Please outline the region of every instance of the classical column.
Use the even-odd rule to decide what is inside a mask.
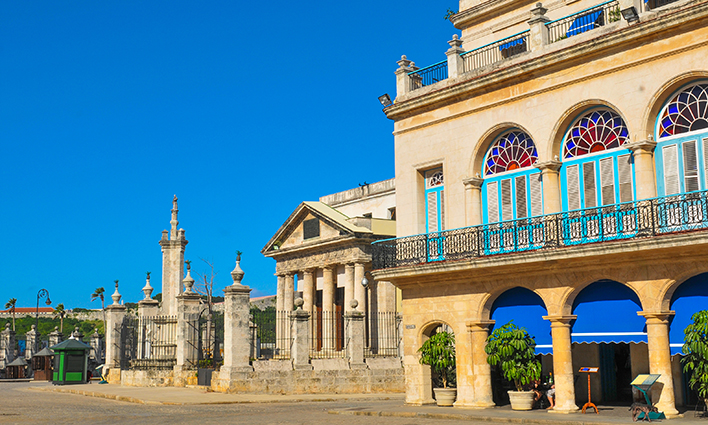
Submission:
[[[354,280],[355,273],[355,269],[354,264],[345,264],[345,273],[344,278],[345,282],[344,293],[344,304],[346,312],[352,311],[351,302],[354,298],[355,288],[355,278]],[[360,306],[362,302],[361,300],[357,300]]]
[[[234,373],[239,374],[252,371],[249,361],[251,350],[250,343],[251,339],[250,328],[250,307],[249,300],[251,288],[241,284],[244,273],[240,267],[240,254],[237,258],[235,269],[231,273],[233,284],[224,288],[224,362],[219,375],[221,380],[230,380]]]
[[[285,275],[284,300],[283,311],[287,311],[289,312],[293,310],[294,304],[294,273],[290,272]]]
[[[464,405],[479,408],[495,407],[492,394],[491,375],[491,370],[490,366],[487,362],[487,355],[484,349],[489,332],[490,326],[494,324],[494,321],[479,321],[466,324],[471,338],[471,350],[473,378],[473,397],[472,401],[466,401]],[[469,396],[468,394],[465,399],[467,400]]]
[[[315,269],[307,269],[303,271],[303,286],[302,284],[303,294],[302,296],[303,300],[303,304],[302,309],[307,312],[311,313],[313,311],[315,303],[315,296],[314,273]]]
[[[657,144],[652,140],[646,140],[629,143],[624,146],[632,152],[634,163],[634,177],[637,200],[649,199],[657,196],[654,160],[654,150]]]
[[[538,162],[533,166],[541,171],[543,192],[543,212],[545,215],[558,213],[561,212],[561,197],[559,171],[562,164],[559,160],[551,160],[553,161]]]
[[[561,413],[568,413],[579,410],[575,400],[574,373],[573,368],[571,346],[571,327],[570,322],[578,317],[574,315],[567,315],[565,316],[544,316],[543,318],[551,322],[554,380],[556,392],[556,402],[554,411]]]
[[[483,223],[482,218],[482,212],[481,189],[483,183],[483,179],[479,177],[473,177],[462,180],[465,187],[465,201],[466,223],[467,226],[481,225]]]
[[[277,274],[277,281],[276,304],[276,311],[279,312],[283,311],[285,303],[284,301],[285,295],[285,274]]]
[[[354,299],[358,301],[358,309],[364,313],[364,314],[368,314],[367,307],[367,289],[360,283],[364,277],[365,273],[365,263],[354,263]]]
[[[678,412],[675,406],[675,399],[669,340],[669,318],[675,314],[675,311],[663,312],[642,312],[637,313],[646,319],[647,328],[648,344],[649,370],[651,374],[659,374],[661,375],[652,388],[651,394],[653,402],[659,411],[663,411],[667,417],[674,417],[678,416]]]
[[[323,270],[323,292],[322,313],[323,313],[322,322],[323,350],[332,350],[334,347],[334,328],[335,324],[334,315],[335,291],[334,274],[337,268],[333,265],[326,265]]]

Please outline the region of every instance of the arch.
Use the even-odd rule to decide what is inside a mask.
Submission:
[[[696,275],[686,280],[679,285],[674,287],[670,299],[669,306],[675,313],[670,320],[669,337],[671,353],[674,354],[681,353],[684,337],[684,330],[692,321],[691,316],[698,311],[708,309],[708,272]]]
[[[673,279],[667,281],[665,285],[661,288],[659,298],[659,310],[665,312],[670,310],[671,302],[674,296],[675,290],[686,281],[696,276],[704,273],[708,273],[708,267],[694,267],[689,270],[684,270]]]
[[[642,121],[644,128],[640,130],[645,134],[644,138],[655,137],[655,132],[656,121],[660,112],[671,96],[675,94],[680,88],[696,80],[708,79],[708,71],[690,71],[678,75],[667,81],[655,92],[645,110],[645,114]]]
[[[559,304],[561,307],[561,311],[563,315],[573,315],[572,310],[579,293],[594,283],[601,281],[611,281],[619,283],[627,287],[634,292],[636,296],[640,301],[640,305],[644,305],[645,303],[640,292],[629,283],[615,276],[604,274],[602,275],[589,276],[578,284],[573,286],[572,290],[567,292]]]
[[[422,345],[423,342],[429,338],[434,330],[441,326],[445,326],[449,328],[453,334],[458,335],[454,328],[447,322],[443,320],[437,319],[433,319],[421,325],[420,330],[418,336],[418,346]]]
[[[678,135],[708,128],[708,81],[701,81],[699,80],[682,88],[682,89],[672,94],[665,106],[661,109],[657,119],[657,130],[656,139]]]
[[[564,138],[562,158],[568,160],[592,153],[619,148],[629,141],[629,134],[625,123],[621,116],[611,109],[599,107],[588,110],[575,119]]]
[[[516,129],[509,129],[501,134],[491,145],[486,154],[483,168],[485,177],[500,173],[507,172],[530,167],[538,160],[538,153],[534,141],[526,132]]]
[[[494,328],[500,327],[512,320],[519,327],[526,328],[530,335],[535,338],[537,345],[537,352],[543,354],[550,354],[552,351],[552,341],[551,334],[550,323],[542,318],[548,314],[546,306],[542,298],[533,291],[523,287],[518,286],[506,290],[495,299],[490,309],[490,318],[495,321]]]
[[[545,308],[549,304],[548,300],[544,298],[543,294],[528,286],[522,285],[509,285],[511,286],[498,287],[486,294],[482,299],[480,303],[479,313],[479,320],[484,321],[491,320],[491,315],[492,307],[496,300],[506,291],[516,288],[522,288],[528,290],[540,298]]]
[[[522,126],[512,122],[502,122],[486,130],[477,142],[473,151],[468,169],[469,171],[469,176],[474,176],[478,174],[482,177],[484,174],[484,160],[489,149],[493,142],[495,142],[498,137],[508,130],[517,129],[525,133],[530,135],[530,132]]]

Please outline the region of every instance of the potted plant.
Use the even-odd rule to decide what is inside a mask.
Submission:
[[[684,331],[685,335],[684,344],[682,348],[684,356],[681,360],[683,365],[684,373],[690,374],[689,385],[703,402],[706,407],[708,404],[708,310],[703,310],[695,313],[692,317],[693,322]]]
[[[435,373],[442,379],[443,388],[434,388],[436,402],[438,406],[452,406],[456,398],[456,388],[449,388],[450,377],[455,375],[455,341],[454,334],[444,331],[440,331],[431,336],[427,341],[425,341],[418,351],[421,355],[420,360],[421,364],[429,365],[434,373]]]
[[[511,404],[513,410],[531,410],[534,398],[534,391],[524,391],[523,387],[540,378],[541,372],[541,364],[535,357],[535,341],[524,328],[520,328],[511,322],[497,329],[488,337],[485,350],[488,355],[487,361],[491,365],[500,366],[503,376],[508,380],[513,383],[516,389],[508,391]]]

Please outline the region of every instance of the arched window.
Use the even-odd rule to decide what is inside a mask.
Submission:
[[[623,119],[615,112],[606,108],[598,108],[584,113],[574,121],[565,135],[562,149],[564,162],[561,176],[564,187],[563,200],[564,210],[574,210],[631,201],[634,199],[633,166],[630,153],[621,147],[629,141],[629,133]]]
[[[484,222],[489,223],[538,216],[543,214],[542,191],[540,172],[532,167],[538,158],[536,147],[530,136],[521,130],[515,129],[504,133],[493,142],[485,156],[483,196],[486,201],[486,207],[484,213]]]
[[[655,153],[657,176],[657,186],[659,195],[668,195],[708,189],[708,82],[699,82],[690,85],[680,90],[670,98],[657,117],[656,132],[658,144]]]

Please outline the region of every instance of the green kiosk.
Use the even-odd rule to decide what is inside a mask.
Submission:
[[[54,351],[54,367],[52,380],[54,385],[79,384],[87,382],[87,366],[89,353],[92,347],[76,339],[69,339],[49,348]]]

